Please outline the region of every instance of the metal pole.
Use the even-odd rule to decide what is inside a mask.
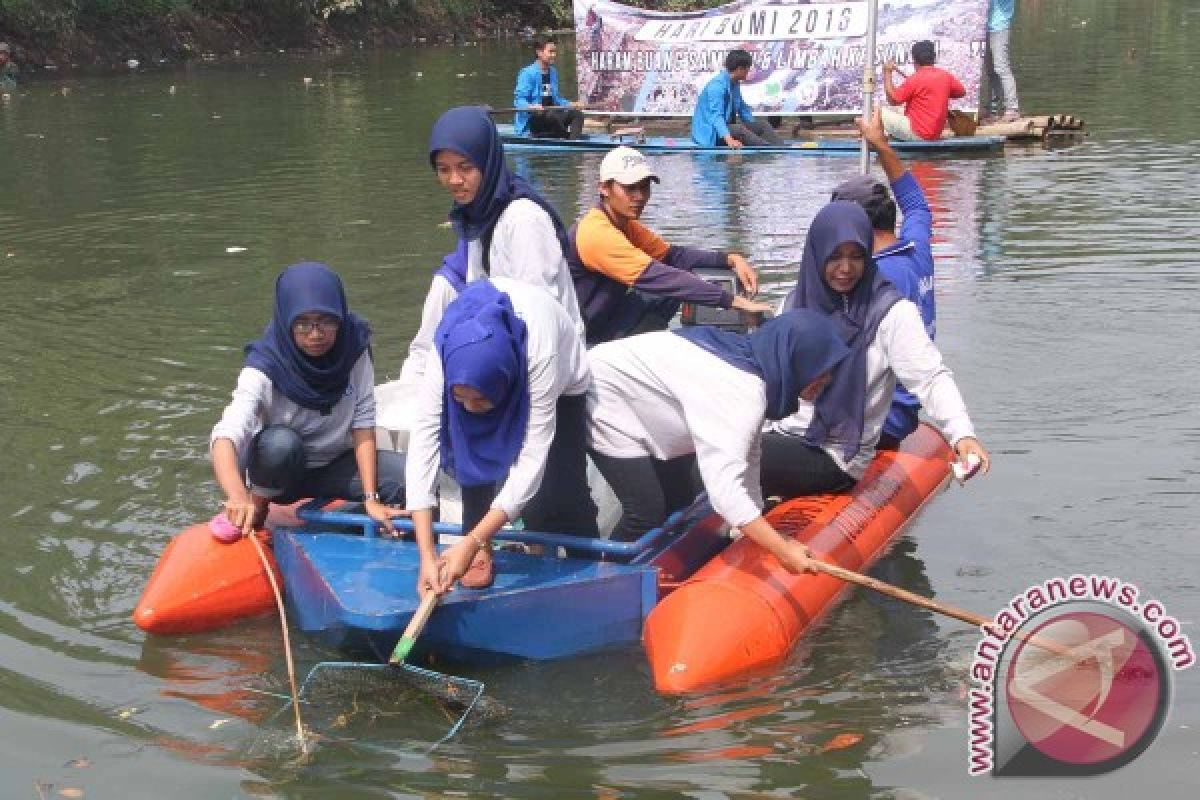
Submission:
[[[862,115],[864,120],[868,120],[872,117],[874,96],[876,84],[875,56],[878,0],[867,0],[868,26],[865,39],[865,47],[863,77],[863,106]],[[861,143],[860,164],[860,172],[865,175],[869,172],[870,164],[870,148],[865,140]]]

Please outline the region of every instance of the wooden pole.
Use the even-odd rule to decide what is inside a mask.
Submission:
[[[978,628],[991,625],[992,621],[976,613],[942,603],[863,574],[813,558],[811,562],[814,570],[902,601],[961,621]],[[1013,631],[1013,637],[1058,655],[1073,659],[1078,664],[1096,656],[1089,653],[1081,655],[1073,652],[1071,648],[1056,641],[1030,635],[1022,631]]]

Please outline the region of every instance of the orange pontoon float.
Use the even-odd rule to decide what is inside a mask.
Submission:
[[[276,610],[274,595],[253,543],[244,538],[228,544],[216,540],[207,522],[191,526],[174,537],[166,546],[133,613],[133,620],[140,629],[153,634],[180,634],[214,630],[235,621]],[[295,506],[271,506],[267,529],[280,525],[300,523],[295,514]],[[283,581],[273,559],[271,549],[267,546],[264,550],[278,581]],[[270,535],[265,530],[257,533],[260,542],[270,545]]]
[[[723,551],[660,602],[648,615],[642,636],[657,690],[670,693],[688,692],[778,665],[791,651],[799,638],[831,608],[848,584],[825,574],[791,574],[774,557],[745,537]],[[914,514],[948,481],[952,453],[941,434],[923,424],[903,442],[899,452],[880,452],[864,476],[849,493],[798,498],[781,504],[766,515],[777,530],[807,543],[818,558],[854,571],[864,571],[880,557]]]

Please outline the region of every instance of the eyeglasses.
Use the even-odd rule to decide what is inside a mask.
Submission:
[[[319,329],[322,334],[331,334],[336,332],[340,326],[340,321],[336,319],[323,319],[318,321],[304,320],[298,320],[292,323],[292,328],[293,332],[300,335],[307,335]]]

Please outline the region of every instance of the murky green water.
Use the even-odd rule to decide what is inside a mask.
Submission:
[[[296,259],[325,259],[345,276],[353,306],[375,323],[379,371],[396,374],[432,269],[451,242],[441,223],[448,203],[432,179],[423,150],[430,123],[445,106],[476,100],[504,106],[522,50],[495,44],[301,61],[280,57],[242,64],[32,85],[0,111],[0,282],[5,306],[0,353],[0,533],[0,797],[37,797],[35,781],[84,790],[89,798],[514,796],[879,797],[1192,797],[1200,758],[1200,696],[1194,671],[1177,674],[1172,713],[1157,743],[1135,763],[1100,780],[1016,783],[966,777],[965,670],[976,635],[953,622],[856,594],[777,673],[734,690],[678,700],[656,696],[638,650],[476,672],[515,713],[504,723],[474,730],[430,756],[423,751],[445,724],[426,709],[331,742],[306,766],[269,742],[288,724],[270,720],[285,679],[276,625],[268,618],[200,637],[147,639],[128,619],[146,577],[171,533],[211,514],[218,500],[206,459],[208,431],[227,398],[245,343],[267,319],[273,274]],[[987,159],[914,163],[938,215],[939,337],[996,460],[992,476],[934,502],[882,567],[890,579],[988,615],[1029,584],[1072,572],[1115,574],[1161,598],[1194,638],[1200,606],[1194,515],[1200,510],[1200,425],[1196,421],[1200,288],[1197,109],[1191,43],[1200,32],[1200,8],[1186,0],[1025,0],[1014,47],[1025,110],[1080,114],[1092,135],[1077,147],[1018,149]],[[728,160],[670,156],[656,162],[663,177],[647,219],[679,242],[739,247],[782,282],[800,254],[802,229],[834,183],[856,170],[854,158]],[[591,203],[597,155],[515,157],[568,217]],[[302,668],[328,655],[300,637]],[[864,737],[856,745],[822,753],[843,732]]]

